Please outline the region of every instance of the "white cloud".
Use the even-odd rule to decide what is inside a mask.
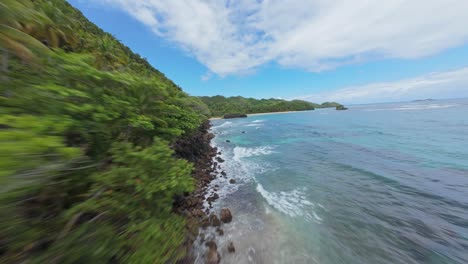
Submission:
[[[300,99],[315,102],[335,101],[345,103],[363,103],[384,102],[405,101],[430,98],[436,99],[468,97],[468,67],[452,71],[433,73],[413,78],[390,82],[369,84],[361,86],[348,87],[328,92],[324,92],[301,97],[295,99]]]
[[[98,0],[122,9],[143,23],[159,36],[176,44],[218,75],[241,74],[251,71],[265,63],[274,62],[287,67],[301,68],[312,71],[319,71],[369,60],[387,58],[416,58],[436,53],[448,48],[464,44],[468,39],[468,1],[463,0],[305,0],[177,0]]]

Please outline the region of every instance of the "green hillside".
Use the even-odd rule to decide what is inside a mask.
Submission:
[[[172,212],[173,196],[193,190],[192,167],[187,161],[174,158],[170,145],[179,137],[196,129],[209,115],[208,109],[198,98],[189,96],[141,57],[87,20],[81,13],[63,0],[2,0],[0,4],[0,50],[1,54],[0,119],[0,253],[0,263],[156,263],[172,262],[183,254],[179,247],[184,239],[184,219]]]
[[[287,101],[280,99],[263,99],[245,98],[240,96],[232,97],[226,97],[218,95],[213,97],[205,96],[199,97],[208,107],[213,117],[214,116],[223,116],[224,114],[235,113],[243,113],[247,114],[254,113],[278,112],[291,111],[297,111],[312,110],[320,105],[304,101],[298,100]]]

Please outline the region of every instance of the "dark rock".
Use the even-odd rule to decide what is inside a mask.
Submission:
[[[245,133],[245,131],[240,132],[243,133]]]
[[[223,117],[223,119],[238,118],[246,118],[247,116],[246,114],[240,113],[235,113],[233,114],[225,114]]]
[[[213,194],[213,195],[208,198],[207,199],[208,202],[212,202],[218,199],[219,197],[220,196],[216,193]]]
[[[230,179],[229,182],[230,184],[234,184],[237,182],[233,179]]]
[[[217,244],[212,240],[208,241],[205,243],[205,246],[209,248],[210,249],[218,250],[217,249]]]
[[[229,242],[228,247],[227,248],[229,253],[234,253],[235,252],[235,248],[233,244],[233,242]]]
[[[211,214],[209,218],[209,220],[212,226],[219,227],[221,225],[221,221],[219,219],[215,214]]]
[[[219,235],[221,236],[225,234],[224,233],[223,229],[219,228],[217,228],[216,231],[218,234]]]
[[[337,107],[336,105],[336,110],[346,110],[349,108],[346,108],[346,107],[342,105],[338,105]]]
[[[186,221],[186,226],[189,233],[189,234],[195,238],[198,235],[199,227],[198,221],[194,218],[188,218]]]
[[[213,249],[209,249],[209,250],[206,256],[206,264],[218,264],[220,261],[221,257],[217,250]]]
[[[219,157],[216,157],[216,160],[220,163],[224,162],[224,161],[221,157],[217,156]]]
[[[200,226],[205,229],[206,228],[209,226],[210,226],[210,222],[208,218],[209,217],[205,217],[200,223]]]
[[[221,171],[221,175],[226,176],[226,172],[225,171]]]
[[[223,208],[222,210],[221,208],[220,217],[221,221],[225,223],[228,223],[232,221],[232,215],[229,209],[227,208]]]
[[[232,142],[230,140],[226,140],[227,144],[228,143]]]
[[[197,217],[203,217],[205,215],[203,211],[200,209],[194,209],[192,212],[192,216]]]

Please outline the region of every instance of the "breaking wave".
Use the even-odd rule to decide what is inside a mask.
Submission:
[[[308,219],[313,219],[319,222],[323,220],[321,219],[313,209],[316,206],[311,202],[306,199],[305,188],[296,189],[287,192],[283,191],[277,192],[270,192],[266,191],[262,185],[258,183],[256,188],[257,192],[261,194],[268,204],[277,210],[291,217],[295,217],[302,216]]]
[[[234,154],[233,159],[238,162],[243,158],[255,156],[268,155],[274,153],[273,149],[275,148],[271,146],[266,146],[251,148],[242,147],[238,147],[236,146],[233,151]]]

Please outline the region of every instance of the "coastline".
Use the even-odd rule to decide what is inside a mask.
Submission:
[[[302,112],[306,112],[315,111],[313,110],[303,110],[301,111],[287,111],[273,112],[257,113],[247,114],[248,118],[250,116],[270,115],[275,114],[284,114],[293,113]],[[222,117],[212,117],[208,119],[211,121],[212,120],[219,120],[224,118]]]
[[[185,257],[175,262],[179,264],[198,263],[197,260],[202,259],[208,263],[219,263],[221,257],[215,241],[217,236],[222,236],[224,233],[222,227],[230,222],[232,218],[231,212],[228,207],[215,211],[212,204],[219,198],[218,192],[218,188],[210,189],[210,183],[217,178],[221,177],[226,178],[226,173],[222,170],[220,164],[225,161],[220,157],[221,153],[217,148],[212,146],[211,141],[214,137],[210,130],[211,124],[207,119],[198,129],[191,134],[181,138],[173,144],[176,156],[186,160],[194,164],[194,168],[192,175],[195,183],[195,187],[194,191],[176,199],[174,206],[177,213],[186,219],[186,237],[182,250],[186,252]],[[195,247],[199,243],[204,247],[203,254],[194,251]],[[233,250],[234,246],[233,246],[229,250]]]

